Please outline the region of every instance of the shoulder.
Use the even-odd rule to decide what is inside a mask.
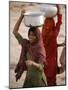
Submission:
[[[23,38],[22,42],[27,44],[28,42],[29,44],[29,40],[28,40],[24,38]]]
[[[29,40],[25,39],[23,39],[21,45],[25,47],[28,46],[29,42]]]

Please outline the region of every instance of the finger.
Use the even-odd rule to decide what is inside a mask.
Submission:
[[[16,83],[18,81],[17,74],[15,75],[16,79]]]
[[[19,74],[16,74],[16,83],[20,77]]]

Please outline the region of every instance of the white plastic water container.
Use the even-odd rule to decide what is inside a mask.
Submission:
[[[35,11],[37,12],[33,11],[27,11],[24,15],[24,21],[25,25],[29,27],[32,26],[42,26],[44,23],[44,16],[42,12],[39,12]]]
[[[43,4],[42,3],[39,7],[41,12],[42,11],[44,13],[45,17],[52,17],[56,16],[57,12],[57,9],[56,5]]]

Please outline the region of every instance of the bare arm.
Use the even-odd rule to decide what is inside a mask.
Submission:
[[[19,27],[21,23],[23,18],[24,18],[24,13],[25,13],[24,9],[21,13],[20,17],[19,18],[14,27],[13,32],[14,35],[19,42],[20,43],[21,43],[23,38],[22,37],[18,32],[19,31]]]
[[[19,27],[24,16],[23,14],[23,16],[21,15],[16,23],[14,27],[13,33],[16,37],[17,36],[19,28]]]
[[[61,6],[57,5],[57,9],[58,9],[57,13],[57,17],[56,30],[56,37],[57,37],[60,30],[60,27],[62,23],[62,15],[60,11],[60,7]]]

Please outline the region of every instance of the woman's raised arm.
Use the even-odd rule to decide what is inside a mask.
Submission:
[[[14,27],[13,34],[16,36],[18,33],[19,27],[24,16],[25,11],[24,9],[21,13],[20,17],[19,18]]]
[[[21,24],[21,22],[24,17],[25,10],[24,10],[20,12],[22,13],[21,14],[19,18],[14,27],[13,32],[14,36],[15,36],[19,43],[22,42],[22,38],[23,39],[21,35],[18,33],[20,24]]]
[[[60,7],[61,6],[57,5],[57,9],[58,9],[57,13],[57,17],[56,30],[56,37],[57,37],[60,30],[60,27],[62,23],[62,15],[60,11]]]

